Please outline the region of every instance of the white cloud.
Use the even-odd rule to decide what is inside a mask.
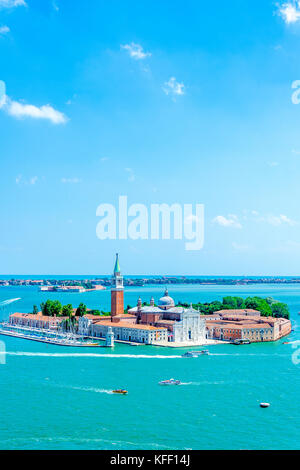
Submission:
[[[275,161],[271,161],[273,162],[268,162],[268,165],[271,167],[275,167],[279,165],[279,163]]]
[[[36,119],[46,119],[50,121],[55,124],[62,124],[67,122],[67,117],[61,112],[56,110],[51,106],[49,104],[38,107],[34,105],[24,103],[11,100],[6,94],[6,86],[4,82],[0,79],[0,110],[1,108],[10,115],[19,118],[23,118],[28,117]]]
[[[35,185],[37,183],[38,179],[38,177],[36,176],[30,177],[29,179],[25,179],[20,173],[16,178],[16,184],[18,185],[22,184],[23,185]]]
[[[278,216],[270,215],[269,215],[259,220],[264,221],[274,226],[279,226],[285,224],[292,226],[298,225],[297,224],[297,222],[289,218],[285,215],[282,214]]]
[[[76,178],[61,178],[61,183],[68,184],[77,184],[81,182],[81,179],[74,177]]]
[[[23,0],[0,0],[0,9],[3,8],[12,8],[20,6],[27,6],[26,2]]]
[[[3,107],[6,101],[6,86],[4,81],[0,80],[0,110]]]
[[[1,26],[0,29],[0,36],[3,35],[4,35],[10,32],[10,28],[8,26],[4,25],[5,26]]]
[[[130,168],[125,168],[125,170],[128,174],[128,181],[130,182],[134,182],[135,180],[135,176],[133,170]]]
[[[296,23],[300,18],[300,1],[293,1],[291,2],[285,2],[278,5],[278,13],[283,19],[286,24]]]
[[[233,214],[231,214],[226,217],[221,215],[217,216],[213,219],[213,223],[215,223],[221,226],[226,227],[237,228],[241,229],[243,227],[242,226],[239,221],[237,216]]]
[[[46,119],[50,121],[55,124],[62,124],[67,122],[67,117],[62,113],[56,110],[51,106],[49,104],[38,107],[34,105],[29,104],[25,104],[11,100],[7,98],[4,108],[8,114],[17,118],[23,118],[28,117],[36,119]]]
[[[144,52],[143,47],[140,45],[132,42],[131,44],[121,45],[120,47],[125,50],[129,52],[130,57],[136,60],[142,60],[146,58],[146,57],[150,57],[152,54],[149,52]]]
[[[184,88],[185,90],[185,87],[183,83],[181,83],[177,82],[175,77],[171,77],[168,82],[165,82],[163,87],[163,91],[164,91],[166,95],[184,95],[185,93]]]
[[[29,181],[29,184],[32,185],[36,184],[37,180],[38,182],[38,177],[36,176],[32,177],[31,177]]]

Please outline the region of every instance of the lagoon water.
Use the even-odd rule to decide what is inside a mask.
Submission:
[[[296,344],[283,345],[283,339],[275,343],[253,344],[245,346],[223,345],[209,346],[211,355],[192,359],[182,358],[181,354],[187,350],[142,346],[116,345],[113,351],[102,348],[83,349],[55,346],[2,336],[6,350],[5,364],[0,364],[0,449],[248,449],[300,449],[299,368]],[[225,295],[238,295],[244,297],[251,295],[271,296],[289,305],[294,329],[287,341],[299,341],[300,286],[259,285],[253,286],[174,286],[169,286],[169,294],[177,301],[193,302],[220,299]],[[0,300],[21,297],[20,301],[9,308],[16,311],[27,312],[48,298],[58,298],[63,304],[72,303],[75,307],[82,301],[90,308],[109,310],[110,290],[80,294],[62,294],[41,293],[34,287],[0,287]],[[140,288],[127,288],[125,292],[125,304],[135,305],[139,295],[148,302],[152,294],[156,300],[163,294],[163,286],[148,286]],[[161,387],[157,381],[172,377],[180,379],[184,384],[174,387]],[[120,396],[110,393],[115,388],[125,388],[129,390],[128,396]],[[261,409],[258,404],[263,401],[272,403],[269,409]],[[2,319],[11,312],[7,310],[0,313]]]

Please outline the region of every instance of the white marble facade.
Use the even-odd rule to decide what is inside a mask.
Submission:
[[[185,343],[189,342],[198,344],[205,343],[206,339],[206,324],[204,316],[201,316],[199,312],[195,310],[191,307],[190,309],[185,309],[180,315],[180,321],[175,321],[173,329],[173,341],[177,343]]]

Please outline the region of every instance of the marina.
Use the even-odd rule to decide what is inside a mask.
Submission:
[[[9,336],[17,338],[60,346],[77,347],[100,347],[99,343],[95,342],[87,341],[82,338],[78,335],[71,334],[65,333],[54,333],[53,330],[44,330],[33,328],[26,327],[22,328],[14,327],[7,323],[2,323],[0,326],[0,335],[5,336]]]

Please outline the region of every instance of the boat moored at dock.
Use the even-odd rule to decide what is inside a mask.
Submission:
[[[235,339],[235,340],[231,342],[231,344],[238,345],[242,345],[251,344],[251,341],[247,339]]]
[[[99,343],[89,342],[82,340],[81,338],[71,334],[66,333],[64,334],[56,334],[50,331],[40,331],[36,329],[27,328],[23,330],[20,328],[9,328],[3,323],[0,327],[0,335],[9,336],[17,338],[23,339],[55,345],[59,346],[78,347],[100,347]]]

